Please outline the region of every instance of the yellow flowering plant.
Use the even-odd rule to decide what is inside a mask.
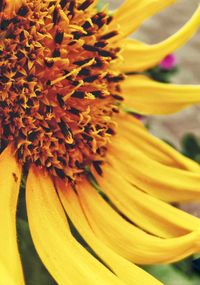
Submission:
[[[21,179],[26,174],[26,206],[31,235],[35,247],[43,263],[57,284],[64,285],[70,284],[105,285],[141,284],[156,285],[163,284],[136,265],[172,263],[198,252],[200,248],[200,220],[172,206],[170,202],[198,200],[200,196],[200,173],[198,164],[182,155],[163,142],[149,134],[142,123],[131,115],[123,111],[126,107],[141,115],[158,114],[169,114],[200,102],[200,86],[164,84],[151,79],[144,71],[155,66],[166,56],[189,40],[200,26],[200,11],[199,7],[189,21],[175,34],[168,39],[156,45],[150,45],[127,38],[136,31],[143,21],[176,1],[172,0],[126,0],[111,16],[105,9],[99,12],[96,8],[97,0],[16,0],[0,0],[0,134],[1,144],[0,167],[0,187],[1,191],[0,210],[1,223],[0,232],[0,284],[25,285],[24,276],[18,249],[16,227],[16,212]],[[89,248],[84,247],[75,237],[69,224],[69,220]],[[93,182],[88,177],[88,169]]]

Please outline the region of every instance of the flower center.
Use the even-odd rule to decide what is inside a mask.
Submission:
[[[0,0],[0,138],[3,145],[12,143],[15,148],[17,157],[20,162],[28,165],[33,163],[48,170],[52,175],[73,180],[84,171],[85,167],[93,163],[97,168],[104,158],[106,149],[110,138],[115,132],[115,124],[113,120],[113,114],[118,112],[118,107],[121,100],[119,83],[123,79],[123,75],[113,72],[110,67],[112,62],[117,58],[118,48],[112,46],[111,40],[117,33],[113,31],[109,32],[108,26],[112,18],[105,13],[96,11],[92,0],[80,1],[49,1],[28,0],[8,17],[4,10],[8,4],[4,0]]]

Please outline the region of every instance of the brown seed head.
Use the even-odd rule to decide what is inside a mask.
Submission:
[[[11,143],[15,145],[17,159],[23,164],[34,164],[48,170],[52,175],[67,178],[71,181],[83,173],[86,165],[97,164],[104,159],[105,150],[110,138],[115,132],[115,124],[113,120],[113,114],[122,99],[120,92],[119,83],[124,77],[112,71],[110,67],[113,60],[117,57],[118,49],[112,47],[110,40],[117,32],[108,31],[109,16],[103,12],[98,13],[92,5],[93,1],[50,1],[28,0],[24,2],[17,1],[13,4],[0,0],[0,7],[0,138],[4,145]]]

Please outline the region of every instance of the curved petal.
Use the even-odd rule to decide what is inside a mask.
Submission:
[[[135,31],[144,21],[150,17],[168,6],[169,6],[176,2],[176,0],[142,0],[138,1],[138,3],[131,0],[126,0],[124,4],[122,4],[113,16],[114,16],[114,20],[110,28],[111,29],[115,28],[115,24],[119,25],[120,34],[117,38],[118,40],[126,37]]]
[[[118,172],[127,180],[132,184],[136,186],[146,192],[150,194],[163,200],[172,202],[175,201],[187,201],[196,200],[200,199],[200,173],[196,173],[185,170],[178,169],[173,167],[166,166],[150,158],[142,152],[131,145],[128,141],[116,138],[116,140],[113,140],[112,145],[107,155],[107,159],[117,173]]]
[[[186,157],[177,151],[172,147],[168,144],[162,141],[151,134],[148,131],[141,122],[132,116],[128,114],[118,114],[117,121],[119,125],[117,132],[122,138],[127,140],[137,149],[141,151],[151,158],[161,163],[166,165],[199,173],[200,172],[200,168],[199,164]]]
[[[107,196],[119,211],[131,221],[148,232],[149,232],[160,237],[167,238],[183,235],[193,231],[200,230],[200,219],[178,209],[154,197],[145,193],[129,183],[118,173],[115,172],[110,165],[106,164],[103,167],[103,176],[96,175],[95,172],[95,177],[100,186],[102,190]]]
[[[143,283],[150,285],[161,285],[161,283],[148,274],[140,268],[131,263],[113,251],[102,242],[97,237],[91,228],[86,217],[85,216],[80,204],[77,196],[73,190],[68,188],[62,182],[56,183],[56,184],[59,195],[64,207],[69,217],[77,229],[84,239],[101,259],[104,263],[108,265],[115,274],[128,285],[140,285]],[[84,191],[88,191],[85,188]]]
[[[183,236],[170,239],[162,239],[148,234],[125,220],[114,210],[111,207],[94,189],[88,182],[84,181],[83,186],[76,188],[83,208],[91,226],[98,237],[104,241],[109,246],[124,257],[138,264],[149,264],[173,262],[199,251],[200,244],[199,243],[199,238],[200,232],[198,231]]]
[[[164,114],[168,114],[176,112],[187,107],[191,105],[200,103],[200,85],[180,85],[160,83],[150,79],[148,77],[141,75],[131,75],[133,76],[128,76],[122,84],[122,91],[124,95],[125,99],[124,104],[138,113],[147,115],[156,114],[154,115]]]
[[[8,146],[3,152],[0,156],[0,189],[1,193],[0,206],[0,261],[4,266],[5,270],[3,269],[6,274],[0,275],[0,284],[5,284],[9,284],[11,278],[14,281],[16,285],[23,285],[24,281],[18,249],[17,243],[16,222],[16,213],[17,203],[20,185],[21,175],[21,168],[16,161],[11,146]],[[9,275],[9,277],[6,273],[6,271]],[[6,283],[5,280],[8,282]]]
[[[192,37],[196,32],[200,25],[200,8],[198,8],[190,20],[176,33],[167,39],[160,43],[152,45],[136,44],[135,41],[130,39],[125,41],[123,50],[121,55],[124,60],[117,66],[121,72],[130,72],[147,70],[148,68],[152,67],[161,62],[164,57],[173,52],[180,47]]]
[[[56,193],[52,182],[48,175],[46,175],[36,168],[31,168],[29,172],[27,184],[27,194],[26,198],[27,202],[27,210],[31,233],[33,240],[39,255],[47,268],[59,285],[78,285],[82,284],[93,285],[112,284],[121,285],[126,284],[121,281],[90,254],[77,242],[71,234],[64,211]]]

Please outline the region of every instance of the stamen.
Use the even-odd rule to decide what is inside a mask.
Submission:
[[[85,92],[81,91],[75,91],[71,96],[71,97],[80,99],[84,99],[85,95]]]
[[[68,1],[69,0],[61,0],[60,3],[62,9],[64,9]]]
[[[24,17],[26,16],[29,10],[29,8],[27,6],[23,6],[18,10],[17,15]]]
[[[118,114],[121,98],[120,82],[124,79],[122,75],[111,71],[110,66],[113,60],[117,58],[119,49],[113,47],[110,39],[116,35],[116,31],[108,31],[107,25],[113,19],[104,12],[97,12],[93,0],[80,1],[76,0],[45,1],[29,0],[15,11],[12,17],[8,18],[9,12],[4,15],[5,1],[0,0],[0,37],[5,44],[0,49],[0,137],[1,145],[13,144],[18,162],[28,167],[32,164],[45,169],[53,176],[57,176],[72,183],[85,171],[85,167],[93,164],[98,173],[102,173],[101,164],[104,159],[110,136],[115,135],[114,122],[113,124],[114,114]]]
[[[101,176],[103,173],[103,172],[101,168],[101,166],[102,162],[100,161],[95,161],[94,160],[93,165],[97,173]]]
[[[47,67],[50,68],[54,65],[54,61],[53,60],[49,60],[45,59],[44,62]]]
[[[78,8],[78,10],[85,10],[92,4],[94,0],[87,0],[83,2]]]
[[[71,1],[70,2],[69,7],[69,11],[72,16],[74,15],[74,11],[76,4],[77,3],[73,0]]]
[[[55,8],[53,14],[53,22],[55,25],[59,22],[60,16],[59,18],[59,13],[58,8]]]
[[[93,52],[97,52],[98,50],[98,48],[94,46],[86,44],[84,44],[83,47],[85,50]]]
[[[57,30],[55,38],[55,43],[60,44],[62,43],[64,36],[64,32],[62,31]]]
[[[71,107],[69,111],[70,112],[73,114],[78,116],[80,113],[81,112],[77,109],[73,107]]]
[[[82,66],[86,64],[92,60],[94,58],[89,58],[79,61],[75,61],[74,64],[80,66]]]
[[[60,57],[60,50],[59,49],[55,49],[52,54],[52,57],[57,58],[55,57]]]
[[[0,0],[0,12],[2,12],[5,8],[6,4],[4,0]]]
[[[73,136],[70,129],[65,122],[61,119],[61,122],[57,124],[60,126],[61,131],[65,137],[68,144],[72,144],[74,141]]]
[[[110,32],[100,37],[100,40],[107,40],[119,34],[118,33],[117,31],[113,31],[111,32]]]
[[[57,99],[60,106],[62,109],[65,105],[65,103],[63,99],[61,94],[57,94]]]

